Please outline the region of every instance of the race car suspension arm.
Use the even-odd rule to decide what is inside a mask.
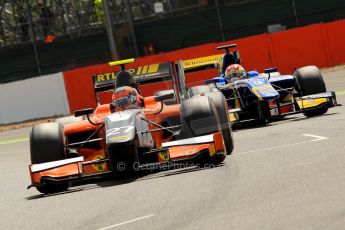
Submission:
[[[86,143],[90,142],[90,139],[104,127],[104,123],[94,131],[83,143],[80,143],[82,144],[78,147],[77,152],[79,152],[79,151]]]
[[[276,85],[272,83],[271,84],[271,85],[279,90],[276,91],[280,92],[278,91],[284,91],[290,94],[293,94],[295,89],[295,87],[293,87],[285,89]],[[292,91],[289,91],[290,90]]]
[[[174,131],[169,128],[175,128],[173,127],[164,127],[156,123],[146,119],[142,117],[141,116],[141,120],[143,120],[154,126],[158,127],[161,130],[166,130],[172,133],[174,136],[179,134],[181,131],[182,130]],[[159,130],[155,130],[153,131],[157,131]],[[177,125],[176,127],[178,127]]]
[[[106,139],[104,138],[95,138],[97,139],[92,139],[80,142],[70,143],[72,144],[67,144],[66,147],[71,147],[80,145],[88,143],[96,142]]]
[[[228,97],[230,98],[226,100],[234,100],[236,99],[232,96],[234,96],[236,92],[235,91]]]
[[[155,129],[142,131],[137,133],[146,133],[159,131],[164,130],[168,130],[169,132],[169,129],[178,128],[182,127],[182,125],[178,125],[174,126],[166,127]]]

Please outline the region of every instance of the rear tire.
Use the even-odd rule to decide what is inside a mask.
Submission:
[[[298,86],[296,86],[301,95],[301,96],[305,96],[315,94],[322,93],[326,92],[326,87],[324,82],[323,77],[319,69],[315,66],[307,66],[296,70],[294,74],[297,85]],[[325,107],[324,108],[312,109],[314,110],[306,111],[305,110],[304,115],[308,117],[317,116],[321,115],[327,112],[329,108]]]
[[[30,148],[31,164],[37,164],[55,161],[61,160],[65,159],[65,149],[63,131],[62,125],[58,123],[42,123],[44,124],[35,125],[32,129],[30,136]],[[60,192],[67,190],[69,186],[69,183],[59,184],[50,184],[46,183],[41,185],[35,188],[40,192],[46,194]]]
[[[64,117],[56,119],[55,122],[56,122],[64,126],[68,124],[69,124],[81,121],[83,120],[83,117],[67,116],[68,117]]]
[[[174,93],[174,90],[161,90],[163,91],[158,91],[154,93],[154,96],[161,96],[169,94]],[[172,99],[165,100],[162,102],[166,105],[172,105],[177,104],[176,97],[176,96]]]
[[[202,86],[197,86],[191,87],[188,91],[189,96],[191,97],[199,95],[203,93],[210,92],[212,92],[212,88],[210,86],[206,85],[200,85]]]
[[[321,115],[325,114],[328,110],[328,108],[319,108],[321,109],[317,109],[309,111],[305,111],[303,114],[308,117],[320,116]]]
[[[183,132],[187,133],[186,138],[190,137],[194,137],[206,135],[218,132],[221,130],[220,122],[215,103],[213,101],[210,97],[202,96],[194,97],[181,102],[181,120],[183,128]],[[226,157],[226,149],[223,154],[218,154],[212,157],[213,158],[208,158],[207,163],[212,163],[216,165],[224,161]],[[200,163],[204,164],[203,159]]]

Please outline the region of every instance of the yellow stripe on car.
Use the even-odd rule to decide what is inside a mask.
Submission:
[[[327,98],[320,98],[316,99],[307,99],[303,100],[299,99],[296,100],[300,109],[305,109],[309,108],[316,107],[324,103],[327,103]]]
[[[112,67],[114,66],[126,64],[132,63],[136,60],[133,58],[129,59],[121,60],[117,61],[109,62],[109,66]]]
[[[114,136],[110,138],[112,142],[113,141],[120,141],[128,139],[130,137],[127,135],[121,135],[119,136]]]
[[[203,66],[213,64],[217,64],[221,58],[222,58],[224,54],[217,54],[219,55],[215,55],[198,58],[186,60],[183,61],[183,67],[184,69],[188,69]]]
[[[238,120],[237,114],[233,113],[230,113],[229,116],[230,121],[233,122]]]

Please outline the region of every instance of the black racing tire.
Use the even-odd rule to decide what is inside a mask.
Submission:
[[[84,120],[83,117],[67,116],[68,117],[64,117],[56,119],[55,122],[56,122],[64,126],[68,124],[74,123],[77,122]]]
[[[211,87],[208,85],[200,85],[202,86],[197,86],[191,87],[188,91],[189,96],[191,97],[199,95],[203,93],[210,92],[212,92],[213,91]]]
[[[233,153],[234,146],[232,132],[231,124],[230,122],[228,110],[228,106],[226,100],[224,96],[221,92],[209,92],[205,94],[205,95],[211,98],[215,104],[218,114],[220,122],[221,127],[221,131],[223,136],[224,143],[227,155],[231,155],[232,151]]]
[[[61,124],[53,122],[55,123],[46,123],[35,125],[32,129],[30,136],[30,148],[31,164],[37,164],[61,160],[65,159],[65,148],[63,132],[63,128]],[[60,192],[65,191],[69,188],[69,183],[57,184],[50,184],[46,183],[41,185],[35,188],[40,192],[46,194]]]
[[[326,87],[321,73],[319,69],[315,66],[307,66],[296,70],[294,74],[296,80],[299,87],[299,89],[303,96],[321,93],[326,92]]]
[[[322,93],[326,92],[326,88],[325,83],[323,79],[323,77],[319,69],[315,66],[306,66],[295,71],[294,75],[296,82],[296,87],[299,92],[301,96],[305,96],[309,95]],[[325,107],[323,108],[319,108],[304,112],[304,115],[308,117],[317,116],[321,115],[327,112],[329,108]]]
[[[198,96],[182,101],[180,106],[181,116],[181,120],[183,131],[188,133],[189,137],[194,137],[211,134],[220,131],[221,127],[219,118],[215,103],[210,97],[204,96]],[[218,154],[210,159],[209,163],[219,164],[225,160],[226,156],[226,151],[224,151],[224,154]],[[201,161],[200,163],[206,163]]]
[[[206,135],[217,132],[218,131],[217,114],[216,109],[213,102],[211,98],[202,96],[198,96],[182,101],[180,108],[181,116],[181,120],[184,131],[188,131],[189,137],[194,137]]]
[[[326,107],[322,108],[316,109],[315,110],[305,111],[303,114],[308,117],[312,117],[319,116],[325,114],[328,110],[328,108]]]
[[[158,91],[154,93],[154,96],[161,96],[169,94],[174,93],[174,90],[161,90],[163,91]],[[177,104],[176,97],[175,97],[172,99],[165,100],[162,102],[166,105],[172,105]]]

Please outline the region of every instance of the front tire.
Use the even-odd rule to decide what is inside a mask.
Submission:
[[[233,151],[234,147],[233,140],[232,131],[229,118],[228,110],[228,106],[225,98],[223,94],[219,92],[210,92],[205,95],[209,97],[214,101],[218,114],[220,122],[222,135],[223,137],[225,147],[227,155],[231,155]]]
[[[31,164],[37,164],[55,161],[61,160],[65,159],[65,149],[63,131],[62,125],[58,123],[42,123],[44,124],[35,125],[32,129],[30,136],[30,148]],[[60,192],[67,190],[69,186],[69,183],[57,184],[52,184],[47,183],[37,186],[36,189],[40,192],[46,194]]]
[[[299,92],[301,96],[305,96],[309,95],[322,93],[326,92],[326,87],[324,82],[323,77],[319,69],[315,66],[307,66],[296,70],[294,74],[296,82],[296,87]],[[324,108],[319,108],[307,111],[304,112],[304,115],[308,117],[318,116],[323,114],[327,112],[329,108],[325,107],[322,107]]]
[[[184,138],[201,136],[210,134],[221,131],[221,127],[220,122],[215,103],[210,97],[204,96],[198,96],[182,101],[181,106],[181,120],[183,128],[183,132],[187,133],[187,136]],[[207,160],[207,163],[212,163],[216,165],[224,161],[226,157],[226,149],[223,154],[217,154]],[[206,163],[202,159],[201,161],[202,164]]]

